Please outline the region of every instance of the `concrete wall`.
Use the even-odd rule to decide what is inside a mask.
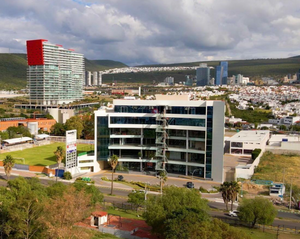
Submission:
[[[215,101],[213,104],[213,129],[212,150],[212,177],[213,181],[219,182],[223,183],[224,179],[223,170],[223,164],[224,142],[224,127],[225,119],[224,115],[225,107],[225,103],[221,101]]]
[[[235,171],[235,180],[237,180],[237,178],[242,178],[249,179],[253,176],[255,168],[259,165],[260,161],[261,158],[264,152],[264,150],[263,149],[257,158],[256,158],[252,164],[242,165],[240,165],[236,166]]]

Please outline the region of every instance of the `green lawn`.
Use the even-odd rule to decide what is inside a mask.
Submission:
[[[115,210],[113,207],[109,207],[106,211],[110,214],[118,215],[124,218],[128,218],[135,219],[144,220],[141,216],[139,217],[137,216],[137,212],[136,211],[128,210],[125,211],[124,209],[115,208]],[[138,213],[140,215],[143,213],[140,211]]]
[[[6,155],[10,155],[15,158],[19,158],[19,159],[16,159],[16,163],[23,164],[33,165],[38,166],[46,166],[51,165],[56,163],[56,159],[54,155],[54,151],[56,150],[58,146],[63,146],[61,147],[65,148],[65,143],[53,143],[48,145],[35,147],[34,148],[26,149],[18,151],[10,152],[1,154],[0,156],[0,160],[4,159]],[[79,144],[77,146],[78,153],[93,150],[93,145]],[[21,158],[25,159],[24,160],[20,159]]]

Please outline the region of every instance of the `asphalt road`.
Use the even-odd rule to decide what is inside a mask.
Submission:
[[[300,218],[300,214],[295,214],[284,212],[278,212],[277,217],[283,219],[276,219],[273,224],[274,226],[283,225],[288,226],[293,228],[298,227],[300,227],[300,223],[299,222]],[[113,194],[117,197],[107,196],[107,194],[110,194],[110,187],[98,187],[101,192],[105,195],[104,199],[108,202],[127,202],[127,198],[128,194],[132,191],[116,188],[114,188]],[[221,210],[225,210],[225,205],[220,198],[221,198],[220,194],[202,194],[202,198],[206,198],[209,200],[208,204],[210,208],[215,209]],[[57,180],[55,179],[46,179],[40,178],[41,183],[44,185],[49,185],[49,183],[54,182]],[[222,212],[212,211],[211,213],[216,215],[217,216],[228,218],[228,216]],[[0,180],[0,186],[5,186],[7,185],[6,181]],[[290,221],[284,221],[284,219],[293,220],[298,220],[298,222]],[[60,181],[66,184],[72,183],[70,182],[59,180]],[[9,179],[13,179],[17,177],[12,175]],[[5,179],[3,178],[7,179],[2,175],[0,175],[0,178]],[[234,209],[236,209],[238,205],[234,205]]]

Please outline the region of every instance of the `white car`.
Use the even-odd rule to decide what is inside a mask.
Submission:
[[[229,216],[234,217],[238,217],[238,213],[240,213],[236,210],[232,210],[234,211],[229,211]]]

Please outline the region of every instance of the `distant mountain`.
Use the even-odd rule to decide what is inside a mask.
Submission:
[[[300,58],[300,55],[296,55],[298,56],[288,57],[291,58],[296,58],[296,59]]]
[[[27,83],[27,54],[0,54],[0,89],[18,89],[25,88]],[[117,68],[126,67],[126,65],[120,62],[108,60],[91,60],[85,59],[86,71],[100,71],[113,68]]]

